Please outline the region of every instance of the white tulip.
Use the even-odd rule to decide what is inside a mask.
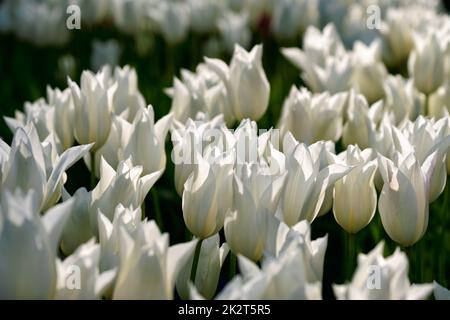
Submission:
[[[328,235],[311,241],[311,231],[310,224],[305,220],[299,222],[291,228],[281,221],[275,218],[270,219],[268,237],[265,255],[267,258],[272,257],[277,257],[285,252],[285,251],[292,250],[292,247],[296,247],[302,251],[305,263],[304,268],[306,279],[310,282],[322,281],[325,255],[328,241]]]
[[[122,227],[119,231],[120,245],[120,265],[112,299],[117,299],[121,300],[128,299],[138,300],[151,299],[172,299],[176,279],[181,269],[192,254],[195,248],[197,240],[193,240],[189,242],[176,245],[169,247],[169,241],[168,234],[161,234],[156,224],[152,221],[143,225],[135,237],[131,237]]]
[[[220,238],[218,234],[216,234],[211,237],[204,240],[202,244],[198,262],[195,283],[195,287],[201,295],[207,299],[211,299],[214,295],[216,291],[222,266],[229,252],[228,245],[225,243],[220,246]],[[189,258],[181,270],[176,283],[177,292],[182,299],[189,299],[190,293],[188,283],[191,272],[193,260],[193,255]]]
[[[269,214],[274,214],[277,208],[285,175],[277,176],[265,175],[259,165],[255,164],[244,164],[241,169],[241,172],[234,175],[234,205],[225,218],[224,228],[226,240],[233,253],[243,255],[254,261],[258,261],[261,257],[266,243]]]
[[[55,146],[48,139],[41,144],[36,131],[32,123],[30,123],[24,128],[18,128],[15,133],[12,143],[11,148],[7,148],[8,155],[3,164],[1,189],[13,192],[17,189],[27,192],[33,190],[41,209],[46,210],[56,203],[60,199],[62,187],[66,179],[65,171],[86,154],[92,145],[83,145],[70,148],[60,155],[56,153]]]
[[[78,142],[82,144],[95,143],[91,151],[94,152],[100,148],[106,141],[109,135],[111,126],[111,115],[113,94],[117,87],[117,85],[106,87],[102,80],[103,74],[95,75],[88,71],[83,71],[81,78],[81,88],[74,82],[69,79],[69,86],[71,90],[75,109],[75,137]]]
[[[296,139],[307,144],[311,144],[320,140],[328,140],[337,141],[341,137],[343,124],[342,112],[346,98],[346,94],[342,93],[330,96],[330,93],[316,94],[310,93],[307,89],[303,88],[299,90],[294,85],[290,91],[288,98],[284,102],[281,119],[278,125],[281,131],[281,136],[284,137],[289,130]]]
[[[262,45],[257,45],[249,52],[236,44],[234,51],[233,57],[229,66],[219,59],[213,59],[205,58],[207,64],[211,69],[217,73],[225,85],[228,93],[232,101],[231,105],[234,117],[239,121],[245,118],[250,118],[256,121],[260,119],[266,111],[268,106],[270,91],[270,85],[264,72],[262,65]]]
[[[123,159],[131,158],[132,164],[142,166],[143,170],[143,176],[157,172],[161,175],[165,169],[166,164],[165,145],[165,141],[167,133],[171,124],[172,114],[166,115],[155,124],[153,107],[151,105],[146,109],[141,109],[136,116],[132,126],[130,132],[124,132],[126,136],[123,147]]]
[[[116,269],[100,274],[98,267],[100,256],[100,247],[93,239],[82,245],[71,255],[64,259],[64,261],[57,261],[58,278],[57,285],[57,289],[55,298],[59,300],[87,300],[100,299],[104,293],[111,285],[116,275]]]
[[[437,154],[435,151],[421,167],[413,152],[405,157],[397,153],[394,162],[380,155],[378,158],[378,165],[384,184],[379,199],[379,211],[384,228],[389,236],[398,243],[404,246],[410,246],[421,239],[427,228],[429,211],[428,198],[429,181],[435,167]]]
[[[320,159],[313,159],[311,153],[305,145],[300,143],[287,155],[286,159],[287,173],[287,177],[281,201],[283,221],[290,226],[294,225],[298,222],[305,219],[311,222],[316,218],[323,203],[327,187],[345,175],[350,170],[345,166],[332,164],[320,170]]]
[[[366,46],[363,42],[355,41],[353,48],[353,57],[354,72],[352,76],[352,81],[360,93],[365,96],[369,103],[373,103],[383,98],[384,94],[383,82],[388,73],[384,65],[380,60],[380,41],[373,41],[370,46]]]
[[[199,163],[194,166],[194,170],[185,183],[182,200],[183,216],[187,228],[197,237],[201,239],[205,239],[217,233],[222,228],[226,212],[233,198],[232,184],[234,160],[233,154],[219,154],[210,160],[204,159],[200,154],[196,158]]]
[[[58,89],[52,89],[49,87],[47,87],[47,97],[50,105],[54,106],[53,120],[53,124],[54,132],[62,146],[63,149],[65,150],[73,146],[74,142],[74,107],[73,103],[70,89],[68,88],[62,91]]]
[[[56,256],[59,243],[59,238],[65,223],[68,219],[72,201],[65,202],[52,208],[41,218],[39,211],[39,205],[31,191],[25,195],[18,191],[12,194],[7,191],[1,193],[0,210],[0,254],[2,258],[2,268],[0,268],[0,298],[5,299],[51,299],[55,296],[57,280],[56,265]]]
[[[130,160],[120,162],[116,171],[102,158],[100,166],[100,181],[91,193],[91,202],[90,207],[91,215],[95,216],[99,210],[107,217],[112,220],[116,206],[120,203],[126,207],[132,206],[134,208],[140,207],[147,194],[159,177],[159,172],[155,172],[148,175],[142,175],[142,166],[132,166]],[[96,224],[93,229],[96,230]]]
[[[431,293],[433,289],[433,284],[415,284],[411,285],[408,276],[408,261],[406,254],[397,249],[392,256],[385,258],[383,256],[384,243],[380,242],[372,251],[367,254],[359,254],[357,268],[350,283],[345,285],[334,285],[333,288],[337,299],[342,300],[417,300],[426,299]]]
[[[347,164],[354,166],[348,174],[334,184],[333,201],[333,212],[336,220],[340,226],[350,233],[356,233],[370,223],[376,212],[377,196],[376,190],[374,184],[374,178],[377,167],[376,160],[369,161],[367,158],[368,152],[362,153],[358,146],[349,146],[346,152]],[[368,151],[369,149],[363,150]]]
[[[190,20],[190,12],[188,4],[183,2],[163,1],[158,1],[151,6],[148,11],[148,15],[157,27],[169,45],[174,45],[181,42],[186,38],[189,27]]]
[[[435,34],[433,33],[424,38],[417,36],[414,38],[415,42],[415,49],[411,54],[408,63],[409,73],[414,77],[414,84],[418,90],[426,95],[430,94],[437,90],[444,80],[444,69],[443,50]]]
[[[136,233],[140,230],[142,224],[147,222],[141,221],[141,208],[133,209],[132,207],[126,208],[120,203],[115,209],[112,222],[99,211],[97,216],[98,222],[99,241],[101,249],[101,253],[99,267],[101,271],[113,270],[119,267],[120,248],[121,249],[119,233],[121,229],[125,230],[130,236],[135,237]]]
[[[73,198],[73,205],[70,211],[70,215],[61,236],[61,249],[63,253],[67,255],[71,254],[82,244],[86,242],[96,234],[96,230],[92,230],[94,225],[93,221],[94,217],[90,214],[89,207],[91,200],[91,194],[84,188],[79,188],[71,198],[69,194],[63,192],[62,199],[66,201]]]
[[[368,147],[370,142],[370,138],[374,133],[374,125],[369,114],[369,109],[367,101],[363,95],[356,94],[352,89],[348,97],[348,106],[346,112],[347,120],[343,128],[342,140],[344,146],[348,146],[352,144],[356,144],[363,149]]]
[[[248,24],[249,20],[249,15],[247,11],[242,11],[237,13],[230,11],[225,11],[222,15],[217,21],[217,27],[219,31],[222,46],[227,52],[231,53],[235,48],[236,44],[246,48],[250,45],[251,39],[251,31]]]

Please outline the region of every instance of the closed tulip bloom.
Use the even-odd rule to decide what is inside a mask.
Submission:
[[[383,256],[384,242],[380,242],[372,251],[367,254],[358,254],[358,265],[356,270],[350,283],[343,285],[333,285],[333,289],[337,299],[342,300],[424,300],[430,295],[433,289],[433,284],[411,284],[408,278],[408,272],[409,266],[407,256],[397,248],[395,252],[390,256],[386,258]]]
[[[119,232],[120,242],[120,265],[113,294],[113,299],[124,300],[168,300],[173,299],[173,294],[176,280],[181,269],[186,262],[193,253],[197,240],[193,240],[189,242],[175,245],[169,247],[169,239],[168,234],[161,234],[156,224],[152,221],[143,225],[133,238],[129,233],[122,228]]]
[[[443,50],[435,34],[433,32],[425,38],[417,36],[415,38],[415,49],[410,56],[408,63],[409,70],[414,79],[414,83],[418,90],[426,95],[429,95],[438,89],[444,81],[444,69]]]
[[[248,118],[257,121],[263,116],[267,109],[269,100],[270,90],[270,86],[262,66],[262,45],[256,45],[249,53],[237,44],[229,67],[222,60],[206,58],[206,62],[209,67],[217,73],[226,86],[228,93],[232,100],[232,111],[235,118],[239,121]]]
[[[376,160],[368,161],[361,152],[358,147],[349,146],[346,153],[347,159],[347,164],[354,166],[348,174],[334,184],[333,203],[333,212],[336,220],[340,226],[350,233],[356,233],[370,223],[376,212],[377,196],[376,190],[374,184],[374,178],[377,167]]]
[[[435,93],[430,96],[429,103],[429,115],[438,119],[448,116],[450,112],[450,84],[445,84],[439,88]]]
[[[184,40],[189,29],[190,17],[189,7],[187,3],[182,2],[162,1],[158,1],[151,6],[148,11],[148,14],[151,20],[159,30],[167,43],[170,45],[174,45]]]
[[[284,180],[284,176],[279,177],[275,180],[271,177],[265,176],[261,174],[261,170],[257,164],[245,164],[242,169],[241,178],[235,174],[234,179],[234,205],[225,218],[224,228],[226,240],[230,248],[234,254],[241,254],[254,261],[258,261],[262,255],[266,244],[268,223],[268,215],[275,213],[281,193],[282,184]]]
[[[384,184],[379,199],[379,211],[384,228],[391,239],[404,246],[410,246],[420,240],[427,229],[429,212],[428,197],[429,180],[435,167],[436,157],[437,153],[433,153],[425,163],[421,166],[413,152],[405,157],[397,153],[395,156],[396,161],[394,162],[380,155],[378,158],[378,165]]]
[[[288,226],[293,226],[298,222],[305,219],[311,222],[316,218],[323,203],[327,187],[345,175],[350,170],[345,166],[336,164],[332,164],[320,170],[320,163],[319,159],[313,160],[311,153],[305,145],[300,143],[287,156],[286,160],[287,172],[287,176],[281,201],[283,220]]]
[[[110,133],[111,123],[112,98],[117,85],[106,87],[101,78],[88,71],[83,71],[81,78],[81,88],[74,82],[69,79],[69,86],[71,90],[74,103],[75,115],[75,138],[81,144],[96,143],[93,147],[92,151],[98,150],[106,141]]]
[[[34,197],[33,192],[29,192],[25,195],[18,191],[13,194],[5,190],[0,195],[0,254],[2,258],[2,266],[0,270],[0,298],[5,299],[52,299],[55,295],[57,282],[56,259],[60,235],[68,218],[72,201],[68,201],[54,207],[41,216],[39,212],[39,205]]]
[[[229,252],[229,246],[225,243],[220,246],[220,238],[218,234],[216,234],[211,237],[206,239],[203,241],[198,262],[196,279],[195,280],[195,287],[200,294],[207,299],[212,299],[216,291],[222,266]],[[190,290],[188,286],[189,278],[191,274],[193,259],[193,254],[186,263],[180,273],[176,282],[176,288],[178,293],[182,299],[189,299],[190,295]]]
[[[183,217],[187,227],[195,236],[201,239],[206,239],[218,232],[222,228],[226,212],[232,202],[232,182],[234,161],[233,154],[229,154],[222,157],[220,154],[216,159],[211,159],[211,164],[199,154],[196,158],[198,163],[194,166],[194,171],[189,177],[184,186],[182,205],[183,211]]]
[[[245,48],[249,47],[252,37],[251,30],[249,24],[249,13],[246,11],[235,12],[230,10],[225,10],[221,15],[216,24],[220,35],[220,44],[223,49],[228,53],[232,53],[235,48],[236,44],[237,44]]]

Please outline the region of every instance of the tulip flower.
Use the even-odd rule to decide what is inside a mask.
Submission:
[[[231,53],[235,48],[236,44],[245,48],[249,47],[251,40],[251,31],[248,25],[249,20],[249,16],[248,12],[244,11],[239,12],[235,12],[228,10],[221,14],[221,17],[217,21],[217,28],[220,34],[221,47],[225,48],[225,51]]]
[[[435,93],[430,96],[429,103],[429,115],[438,119],[448,116],[450,112],[450,84],[445,84],[439,88]]]
[[[131,166],[131,160],[121,161],[116,172],[106,161],[102,159],[100,167],[100,181],[91,193],[91,197],[90,211],[92,216],[95,216],[99,210],[112,221],[115,209],[119,203],[127,207],[131,206],[134,208],[140,207],[147,194],[159,177],[159,172],[155,172],[148,175],[142,175],[142,166]],[[94,224],[94,231],[98,227]],[[95,224],[98,222],[94,219]]]
[[[125,208],[121,203],[115,208],[113,221],[111,222],[100,210],[97,215],[99,239],[101,250],[99,265],[101,271],[113,270],[119,267],[119,260],[121,247],[119,233],[122,228],[133,237],[137,235],[136,234],[141,229],[141,225],[146,222],[141,221],[141,208],[135,209],[131,207]]]
[[[200,294],[207,299],[211,299],[214,295],[218,284],[221,269],[229,251],[229,246],[225,243],[220,246],[219,235],[216,234],[211,237],[204,240],[202,243],[197,269],[197,275],[195,279],[195,286],[199,294]],[[188,299],[190,294],[188,283],[191,272],[194,257],[192,255],[184,266],[180,273],[176,282],[177,291],[182,299]]]
[[[55,298],[59,300],[87,300],[100,299],[105,291],[110,287],[116,275],[116,269],[100,274],[98,267],[100,256],[100,246],[92,240],[82,245],[71,255],[62,261],[57,262],[58,277],[56,294]]]
[[[130,236],[122,227],[119,231],[120,253],[120,265],[113,294],[113,299],[125,300],[126,299],[142,300],[147,299],[172,299],[176,279],[180,271],[193,252],[197,241],[193,240],[189,242],[175,245],[169,247],[169,241],[168,234],[161,234],[155,223],[152,221],[143,225],[137,233],[135,237]]]
[[[372,251],[367,254],[359,254],[357,268],[350,283],[345,285],[334,285],[333,288],[337,299],[342,300],[419,300],[426,299],[430,294],[433,288],[433,284],[415,284],[411,285],[408,276],[408,260],[406,254],[402,252],[397,248],[392,256],[385,258],[383,256],[384,242],[380,242]]]
[[[435,34],[433,33],[424,38],[417,36],[414,38],[415,48],[411,54],[408,63],[409,72],[412,74],[414,80],[414,84],[418,90],[426,95],[429,95],[438,89],[444,80],[444,69],[443,50]]]
[[[29,123],[25,128],[18,128],[15,132],[11,147],[5,147],[5,164],[2,173],[2,180],[1,189],[13,192],[17,189],[27,192],[31,190],[35,191],[35,196],[42,210],[48,209],[58,201],[61,195],[62,187],[66,179],[65,171],[86,154],[92,145],[83,145],[70,148],[60,155],[56,154],[56,147],[54,143],[52,145],[51,139],[40,143],[38,136],[33,124]]]
[[[290,131],[296,139],[307,144],[311,144],[320,140],[328,140],[337,141],[341,137],[343,122],[342,114],[344,105],[346,98],[346,94],[342,93],[330,96],[329,93],[314,95],[304,88],[299,90],[293,85],[287,98],[284,103],[280,122],[278,125],[281,131],[281,135],[283,138],[287,131]]]
[[[116,67],[114,70],[114,75],[113,79],[117,84],[117,88],[113,95],[112,102],[112,112],[131,123],[135,120],[136,114],[141,110],[145,108],[146,104],[144,98],[139,90],[136,70],[127,65],[122,68]]]
[[[379,155],[378,160],[378,165],[384,184],[379,199],[379,210],[383,226],[389,236],[398,243],[404,246],[410,246],[422,238],[428,225],[429,201],[428,195],[429,181],[435,167],[436,162],[437,152],[434,152],[421,167],[413,152],[405,157],[397,153],[395,162]]]
[[[365,97],[369,103],[373,103],[383,98],[384,94],[383,82],[388,73],[385,66],[381,61],[380,48],[381,43],[378,41],[373,41],[370,46],[366,46],[363,42],[355,41],[353,48],[353,58],[354,72],[352,76],[352,81],[360,93],[365,96]]]
[[[182,198],[183,217],[187,227],[195,236],[201,239],[205,239],[217,233],[222,228],[226,212],[232,202],[233,191],[232,186],[233,171],[234,161],[233,154],[217,154],[210,162],[199,155],[196,158],[198,162],[194,167],[194,171],[189,177],[184,186],[183,199]]]
[[[5,299],[51,299],[55,297],[57,280],[56,257],[60,235],[69,216],[70,209],[73,204],[73,201],[67,201],[48,210],[42,218],[39,213],[39,205],[32,191],[24,194],[18,190],[13,194],[8,191],[3,191],[0,196],[0,254],[2,258],[2,268],[0,268],[0,298]]]
[[[316,218],[323,203],[327,187],[344,176],[350,169],[346,166],[331,164],[320,171],[320,163],[319,159],[315,160],[312,157],[310,152],[306,146],[300,143],[287,156],[286,162],[287,164],[287,176],[281,201],[283,220],[288,226],[292,226],[298,222],[305,219],[311,222]]]
[[[358,146],[349,146],[346,152],[346,158],[347,165],[353,166],[351,171],[345,176],[336,182],[334,186],[333,199],[333,212],[336,220],[340,226],[350,233],[356,233],[370,223],[376,212],[377,196],[376,190],[374,184],[374,178],[377,167],[376,159],[369,161],[368,157],[369,152],[362,153]],[[370,151],[368,149],[363,151]]]
[[[81,144],[95,143],[91,152],[98,150],[106,141],[109,135],[111,126],[111,121],[112,100],[114,92],[117,88],[116,84],[110,87],[106,87],[102,80],[105,75],[103,73],[95,75],[88,71],[83,71],[81,78],[81,88],[74,82],[69,79],[68,81],[72,94],[74,105],[75,123],[74,121],[75,133],[75,139]]]
[[[161,176],[165,168],[166,164],[165,145],[165,141],[167,133],[171,124],[172,114],[167,115],[154,124],[154,112],[151,105],[146,109],[141,109],[139,113],[137,114],[130,131],[124,134],[129,136],[124,138],[123,155],[123,159],[131,158],[132,164],[142,166],[144,176],[158,171]]]
[[[63,191],[62,197],[64,201],[68,201],[69,199],[73,199],[73,205],[71,208],[69,217],[61,236],[61,249],[64,254],[69,255],[76,251],[77,248],[82,244],[86,242],[94,236],[97,231],[92,227],[96,225],[93,221],[94,217],[90,214],[89,207],[91,200],[91,195],[85,188],[81,188],[76,191],[72,197],[68,193]]]
[[[189,26],[189,16],[190,16],[188,4],[183,2],[162,1],[158,1],[151,6],[148,11],[148,14],[151,20],[157,27],[168,44],[172,46],[182,41],[186,36]]]
[[[62,91],[58,89],[52,89],[49,87],[47,87],[47,95],[49,104],[54,106],[53,119],[53,124],[54,132],[62,146],[62,150],[66,150],[74,145],[74,129],[73,125],[74,121],[74,107],[71,94],[69,87]]]
[[[265,252],[265,257],[278,257],[286,251],[292,250],[292,247],[296,247],[302,251],[305,263],[304,268],[306,279],[310,282],[322,281],[323,277],[323,271],[325,255],[328,241],[328,236],[321,237],[312,241],[310,224],[305,220],[301,221],[292,227],[289,227],[283,222],[274,217],[269,220],[269,229]]]
[[[285,175],[272,176],[263,174],[261,167],[257,164],[243,164],[241,171],[234,176],[233,185],[234,205],[225,218],[224,228],[226,240],[231,250],[235,255],[240,254],[245,256],[254,261],[258,261],[262,256],[266,241],[267,236],[268,218],[268,214],[275,214],[281,194],[282,185],[284,181]]]
[[[347,119],[343,128],[343,133],[342,138],[344,147],[353,144],[357,144],[361,148],[366,148],[369,146],[371,135],[374,135],[374,125],[370,117],[368,104],[364,96],[357,94],[352,90],[349,95],[348,100],[348,106],[346,111]]]
[[[269,100],[270,88],[267,78],[262,67],[262,45],[256,45],[249,53],[237,44],[229,67],[222,61],[218,59],[205,58],[206,63],[212,70],[216,72],[225,85],[228,93],[232,101],[232,111],[235,118],[239,121],[245,118],[250,118],[256,121],[262,117],[267,109]]]

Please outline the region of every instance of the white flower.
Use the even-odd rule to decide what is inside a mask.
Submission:
[[[384,242],[380,242],[369,254],[359,254],[357,268],[350,283],[343,285],[334,285],[333,287],[336,297],[341,300],[417,300],[426,299],[431,293],[433,288],[433,284],[415,284],[411,285],[408,276],[408,261],[406,255],[397,248],[393,255],[387,258],[383,257]]]

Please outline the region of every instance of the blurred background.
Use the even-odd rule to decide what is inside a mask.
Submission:
[[[290,0],[187,0],[183,1],[139,0],[0,0],[0,128],[0,136],[7,144],[11,142],[12,134],[2,116],[14,117],[16,110],[23,110],[25,104],[46,97],[46,86],[63,89],[67,87],[67,77],[79,83],[81,72],[86,69],[97,71],[105,64],[116,66],[129,65],[137,70],[140,91],[148,104],[153,104],[156,120],[171,111],[171,99],[163,90],[172,86],[174,76],[179,77],[182,68],[194,71],[204,56],[216,57],[229,62],[235,42],[248,49],[256,44],[263,43],[263,65],[271,86],[269,109],[257,125],[261,128],[274,127],[278,122],[283,102],[292,85],[304,85],[296,68],[283,57],[280,51],[281,47],[301,47],[303,34],[308,26],[322,27],[333,22],[346,47],[351,48],[356,39],[368,44],[378,35],[378,29],[367,29],[367,7],[374,4],[378,6],[382,20],[398,8],[406,5],[439,13],[449,12],[449,1],[362,0],[358,1],[335,0],[296,1]],[[183,242],[188,236],[182,219],[181,200],[174,189],[173,164],[168,160],[166,171],[146,201],[146,215],[152,219],[159,210],[162,216],[162,231],[170,231],[171,243]],[[329,237],[324,276],[324,298],[331,297],[331,283],[344,281],[342,269],[343,232],[332,232],[339,228],[330,213],[313,222],[313,238],[329,233]],[[385,235],[378,214],[370,226],[357,234],[358,250],[366,252],[382,239],[387,239],[386,250],[392,252],[396,245]],[[89,173],[81,161],[68,171],[69,178],[65,188],[71,193],[83,186],[89,186]],[[75,4],[80,10],[80,28],[69,30],[67,23],[69,18],[76,18],[66,10]],[[429,266],[429,271],[421,279],[411,271],[411,281],[429,282],[433,280],[433,267]],[[433,237],[432,232],[427,232],[423,244]],[[167,142],[167,153],[171,151],[171,143]],[[414,15],[408,19],[420,19]],[[400,71],[388,70],[393,74]]]

